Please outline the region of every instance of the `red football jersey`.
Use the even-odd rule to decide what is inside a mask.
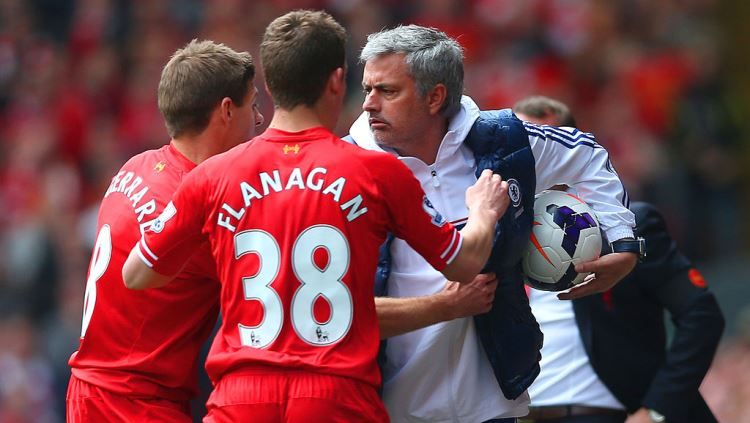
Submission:
[[[355,378],[377,386],[381,381],[375,358],[379,342],[379,329],[374,305],[373,286],[379,248],[389,231],[405,240],[437,269],[443,269],[456,255],[461,245],[461,235],[432,208],[415,177],[392,155],[368,151],[342,141],[325,128],[312,128],[295,134],[271,129],[249,142],[210,159],[193,171],[176,193],[172,203],[137,245],[142,260],[160,274],[174,274],[198,243],[209,240],[221,283],[222,325],[207,359],[207,372],[216,383],[229,370],[267,371],[274,366],[289,367]]]
[[[159,289],[136,291],[125,288],[122,278],[122,266],[142,233],[161,213],[185,175],[196,165],[182,155],[170,144],[159,149],[142,153],[129,160],[113,178],[99,209],[97,238],[89,268],[79,349],[70,357],[69,364],[75,377],[101,388],[135,397],[155,397],[174,400],[187,400],[197,392],[196,372],[199,349],[213,329],[218,311],[219,286],[208,244],[196,247],[196,253],[174,283]]]

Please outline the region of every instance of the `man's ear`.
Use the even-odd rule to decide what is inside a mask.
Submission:
[[[447,94],[447,89],[445,85],[441,83],[439,83],[426,93],[426,98],[427,104],[430,114],[434,115],[439,114],[446,100]]]
[[[339,67],[334,70],[329,77],[328,86],[332,93],[337,95],[345,93],[346,89],[346,82],[345,78],[346,76],[345,71],[343,67]]]
[[[224,97],[221,101],[218,108],[218,112],[222,122],[227,123],[231,120],[233,112],[232,108],[233,104],[232,100],[228,97]]]

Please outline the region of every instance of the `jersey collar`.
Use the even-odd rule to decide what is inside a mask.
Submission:
[[[334,135],[330,130],[322,126],[317,126],[301,130],[303,131],[293,132],[286,131],[276,128],[268,127],[260,137],[266,141],[275,142],[305,141],[309,141]]]
[[[186,157],[175,147],[174,142],[171,141],[165,150],[165,154],[168,161],[179,170],[184,172],[188,172],[195,168],[197,165]]]

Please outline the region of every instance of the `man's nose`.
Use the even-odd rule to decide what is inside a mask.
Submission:
[[[367,93],[365,93],[365,98],[362,107],[363,110],[368,112],[373,111],[377,111],[378,105],[377,96],[374,90]]]

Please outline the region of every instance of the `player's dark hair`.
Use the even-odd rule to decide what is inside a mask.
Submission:
[[[194,40],[175,52],[163,69],[158,89],[158,106],[164,118],[168,133],[173,138],[188,134],[196,134],[202,132],[209,123],[210,116],[215,107],[219,105],[224,98],[229,98],[240,107],[248,97],[255,72],[252,56],[246,52],[237,52],[223,44],[206,41]]]
[[[512,108],[515,113],[520,113],[534,118],[543,119],[554,116],[557,124],[556,126],[576,127],[576,122],[570,111],[568,106],[561,102],[545,96],[530,96],[518,101]]]
[[[318,101],[332,72],[338,68],[345,66],[346,30],[325,11],[295,10],[276,19],[266,28],[260,48],[261,61],[267,86],[276,106],[287,110],[299,105],[312,106]]]

